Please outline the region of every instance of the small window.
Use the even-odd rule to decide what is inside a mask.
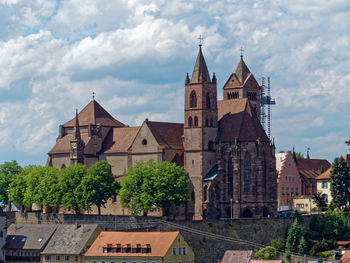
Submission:
[[[107,253],[108,252],[107,248],[103,248],[103,253]]]
[[[60,261],[60,255],[56,255],[55,259],[56,261]]]
[[[37,241],[38,242],[40,243],[43,239],[42,237],[39,237]]]
[[[50,261],[51,259],[50,255],[45,255],[45,261]]]
[[[26,241],[26,237],[23,237],[21,240],[21,242],[25,242]]]
[[[193,117],[189,117],[188,120],[188,127],[192,127],[192,121],[193,123],[192,118]]]
[[[194,118],[194,127],[198,127],[198,118],[196,115]]]
[[[183,255],[187,255],[187,248],[185,247],[183,247]]]
[[[181,255],[182,254],[182,250],[179,246],[178,250],[178,254]]]
[[[67,255],[64,256],[64,261],[69,261],[69,256]]]
[[[172,250],[172,254],[175,255],[176,255],[176,248],[173,248]]]
[[[117,248],[112,248],[112,253],[117,253]]]
[[[147,140],[145,139],[142,140],[142,145],[146,146],[147,144]]]
[[[74,261],[76,261],[77,262],[79,258],[80,257],[76,256],[74,257]]]

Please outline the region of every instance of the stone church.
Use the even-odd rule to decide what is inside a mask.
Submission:
[[[177,216],[195,220],[206,218],[215,218],[264,217],[277,215],[277,194],[275,160],[275,147],[266,134],[259,120],[261,104],[261,88],[241,56],[239,63],[223,87],[223,100],[217,100],[217,83],[215,75],[210,76],[200,45],[198,54],[191,77],[187,74],[185,80],[184,124],[152,121],[147,119],[138,127],[130,127],[113,118],[94,98],[76,117],[59,127],[59,133],[54,146],[48,154],[47,165],[61,169],[77,163],[82,163],[89,167],[98,160],[107,160],[111,165],[116,180],[121,181],[125,172],[138,161],[154,160],[173,162],[185,168],[190,180],[190,194],[191,200],[184,209],[178,208],[173,212]],[[115,196],[107,204],[102,213],[126,215],[128,211],[122,208]]]

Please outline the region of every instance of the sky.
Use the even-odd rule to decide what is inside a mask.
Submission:
[[[239,61],[241,47],[243,47],[244,60],[258,81],[263,77],[271,77],[271,96],[276,99],[276,105],[272,106],[272,134],[278,151],[294,149],[305,154],[309,146],[311,158],[325,158],[331,161],[337,156],[350,152],[344,141],[350,138],[350,29],[350,0],[289,0],[250,0],[204,1],[166,0],[55,0],[0,0],[0,163],[16,160],[23,166],[31,164],[45,165],[47,153],[53,146],[58,135],[58,126],[74,117],[76,107],[79,111],[91,101],[93,90],[96,94],[96,100],[117,119],[131,126],[140,125],[145,118],[156,121],[183,122],[184,84],[186,72],[191,74],[198,50],[198,36],[203,36],[203,51],[210,74],[216,73],[218,84],[218,98],[222,98],[222,88]]]

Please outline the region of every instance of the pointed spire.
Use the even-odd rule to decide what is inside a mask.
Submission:
[[[75,126],[74,124],[73,139],[76,140],[81,140],[80,132],[79,123],[78,115],[78,111],[76,108]]]
[[[214,71],[212,79],[212,83],[214,84],[218,83],[217,82],[216,76]]]
[[[310,159],[310,155],[309,154],[310,149],[311,148],[307,147],[307,159]]]
[[[243,59],[243,55],[242,54],[239,62],[233,73],[236,75],[238,79],[241,83],[242,85],[246,80],[247,78],[251,73],[249,69],[245,63]]]
[[[294,160],[296,165],[298,165],[297,157],[296,156],[295,148],[293,145],[293,151],[292,155],[293,153],[293,158]]]
[[[199,48],[199,50],[192,74],[190,83],[200,83],[200,80],[202,74],[202,78],[203,82],[210,82],[210,77],[208,69],[203,55],[201,47],[202,46],[200,43]]]
[[[190,82],[189,76],[188,72],[186,73],[185,84],[189,84]]]

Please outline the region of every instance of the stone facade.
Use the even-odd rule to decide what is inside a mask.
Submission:
[[[259,120],[261,97],[261,88],[246,65],[242,57],[223,88],[224,100],[217,100],[217,84],[215,73],[211,78],[200,46],[198,54],[191,77],[187,74],[185,80],[184,124],[176,123],[155,122],[146,119],[140,127],[129,127],[115,119],[93,99],[75,118],[60,126],[59,135],[55,145],[49,153],[47,165],[63,168],[76,163],[85,163],[88,167],[98,160],[106,160],[111,164],[116,180],[121,181],[125,172],[138,161],[154,160],[173,162],[185,168],[190,180],[190,193],[191,201],[183,208],[176,209],[171,213],[181,218],[200,220],[204,218],[261,217],[274,216],[277,211],[277,194],[274,145],[267,136]],[[128,215],[128,211],[122,209],[117,199],[111,199],[103,210],[104,214]],[[153,215],[161,215],[160,210]]]

